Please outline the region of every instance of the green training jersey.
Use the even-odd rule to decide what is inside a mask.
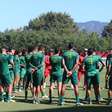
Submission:
[[[3,75],[7,75],[8,72],[9,74],[9,67],[8,66],[10,59],[9,55],[1,54],[0,55],[0,73]]]
[[[64,59],[60,56],[54,55],[50,57],[50,61],[52,69],[51,71],[52,75],[59,75],[57,76],[62,75],[62,59]]]
[[[73,50],[69,50],[65,52],[64,51],[63,57],[65,61],[65,64],[68,70],[72,70],[77,61],[78,57],[78,53]]]
[[[108,54],[106,60],[106,66],[107,68],[112,57],[112,54]]]
[[[14,71],[18,73],[20,72],[20,61],[19,56],[15,55],[14,58]]]
[[[25,57],[26,64],[26,68],[27,70],[31,69],[30,61],[31,59],[32,54],[27,54]]]
[[[20,61],[20,66],[24,68],[26,67],[26,63],[25,56],[21,56],[19,57]]]
[[[112,77],[112,56],[109,60],[108,65],[110,65],[111,69],[110,67],[109,75],[111,75]]]
[[[31,59],[31,63],[32,67],[40,68],[44,66],[42,65],[44,60],[44,54],[41,52],[36,52],[38,53],[33,53]]]
[[[13,60],[14,56],[11,54],[8,55],[10,60]],[[13,70],[13,67],[10,63],[9,61],[9,65],[7,66],[9,66],[9,70]]]
[[[101,57],[97,55],[89,55],[91,56],[87,56],[84,61],[85,69],[89,76],[93,76],[98,72],[98,68],[97,68],[100,61],[102,61]]]

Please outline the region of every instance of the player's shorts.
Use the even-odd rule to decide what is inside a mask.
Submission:
[[[78,83],[78,79],[77,72],[75,70],[72,75],[73,76],[67,77],[67,73],[64,71],[62,82],[63,84],[67,84],[71,79],[71,83],[74,85],[77,85]]]
[[[21,68],[20,71],[20,78],[24,78],[24,77],[26,73],[26,69],[25,68]]]
[[[18,68],[14,69],[14,76],[20,76],[20,70],[21,69]]]
[[[6,86],[10,86],[8,85],[12,84],[12,80],[10,74],[11,73],[8,73],[0,75],[0,84]]]
[[[12,82],[14,79],[14,73],[13,69],[9,69],[11,80],[12,78]]]
[[[110,76],[109,81],[109,90],[111,90],[112,92],[112,76]]]
[[[98,72],[97,74],[96,74],[93,76],[86,76],[86,80],[85,78],[87,85],[88,89],[90,89],[92,84],[93,84],[93,86],[99,85],[100,81],[100,77],[98,76],[100,76]]]
[[[62,82],[62,75],[60,76],[51,75],[50,78],[50,83],[54,83],[56,80],[58,83]]]
[[[28,88],[30,81],[32,83],[33,78],[32,80],[32,73],[28,70],[27,69],[26,74],[24,78],[25,82],[26,81],[25,85],[25,89],[29,89]]]
[[[33,76],[33,86],[38,86],[43,84],[44,80],[43,72],[43,68],[42,68],[38,69],[38,70],[34,72],[32,76]]]

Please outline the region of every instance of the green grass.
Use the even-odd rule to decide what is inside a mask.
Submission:
[[[57,104],[58,100],[57,95],[57,89],[54,89],[54,93],[53,96],[54,96],[53,100],[53,104],[48,104],[48,100],[41,100],[42,103],[40,104],[34,104],[30,103],[32,102],[31,98],[31,94],[29,91],[29,100],[28,102],[24,102],[24,92],[23,92],[16,94],[16,99],[15,97],[16,102],[14,103],[0,103],[0,111],[3,112],[7,111],[14,112],[12,111],[19,112],[26,112],[24,111],[33,112],[112,112],[112,108],[106,105],[107,101],[108,100],[106,100],[99,105],[95,104],[94,104],[90,106],[86,104],[85,105],[80,107],[76,107],[74,101],[75,97],[73,92],[70,86],[70,83],[69,85],[68,83],[66,92],[65,97],[65,102],[66,102],[64,106],[58,106]],[[106,99],[108,97],[107,95],[107,91],[108,90],[104,89],[105,79],[104,81],[105,77],[105,71],[106,70],[102,71],[100,75],[101,83],[101,97]],[[81,87],[79,88],[80,98],[83,99],[84,99],[85,95],[85,92],[82,87],[83,85],[83,81],[81,83]],[[92,99],[95,100],[94,93],[93,89],[92,92]],[[48,95],[48,87],[47,85],[46,92]],[[83,80],[83,78],[81,79]]]

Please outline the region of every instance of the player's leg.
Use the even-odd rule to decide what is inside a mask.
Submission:
[[[28,75],[26,77],[25,90],[25,101],[27,101],[28,95],[28,90],[30,79]]]
[[[15,75],[14,82],[14,86],[13,84],[14,88],[13,86],[14,92],[16,92],[16,88],[19,82],[20,78],[20,77],[19,73],[16,73]]]
[[[109,88],[108,93],[108,97],[109,101],[108,99],[108,105],[112,105],[112,77],[110,77],[109,80]]]
[[[88,105],[89,104],[91,104],[92,103],[91,98],[91,90],[92,78],[93,77],[89,76],[87,78],[86,76],[87,87],[87,91],[86,92],[88,93],[86,93],[88,97],[87,98]]]
[[[62,80],[62,84],[61,95],[59,99],[60,99],[59,104],[62,105],[64,104],[64,97],[66,88],[66,84],[69,82],[70,78],[66,76],[68,75],[64,72],[64,74]]]
[[[36,104],[36,88],[37,88],[34,84],[33,86],[33,104]]]
[[[52,103],[52,97],[54,86],[55,81],[55,77],[51,75],[50,77],[50,81],[49,94],[49,103]]]
[[[93,78],[92,80],[93,82],[92,81],[93,85],[96,98],[96,102],[99,103],[101,98],[100,95],[100,88],[99,84],[100,84],[99,74],[96,74]]]
[[[44,85],[45,79],[43,76],[41,83],[40,89],[43,100],[44,98],[48,98],[47,94],[46,96]]]
[[[5,86],[7,90],[6,93],[6,101],[9,102],[13,102],[15,101],[11,99],[12,93],[12,79],[10,75],[10,72],[8,75],[7,73],[4,77]]]
[[[79,93],[78,88],[78,79],[76,71],[75,73],[74,71],[71,77],[71,82],[73,85],[74,94],[76,97],[76,105],[82,105],[82,103],[80,103]]]
[[[4,92],[3,85],[3,80],[2,82],[3,79],[1,75],[0,80],[0,101],[3,102],[4,102],[4,98],[3,93]]]

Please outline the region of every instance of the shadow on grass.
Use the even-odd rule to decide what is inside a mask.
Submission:
[[[100,106],[92,107],[94,106],[90,107],[91,106],[87,107],[89,106],[86,107],[83,106],[79,107],[63,107],[50,109],[46,109],[36,110],[28,110],[24,111],[26,110],[22,111],[12,111],[15,112],[112,112],[112,107],[107,106],[103,106],[99,107]]]

